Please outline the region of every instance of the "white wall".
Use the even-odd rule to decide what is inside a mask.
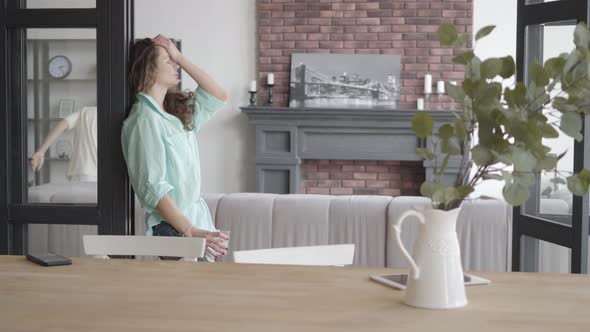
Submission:
[[[166,2],[153,0],[135,0],[135,38],[154,37],[159,33],[182,40],[182,52],[207,72],[229,92],[230,99],[226,107],[219,111],[216,115],[200,132],[197,138],[200,150],[203,184],[202,191],[207,193],[218,192],[234,192],[255,191],[255,154],[254,131],[247,123],[247,119],[238,107],[248,105],[248,83],[255,78],[256,50],[256,21],[255,0],[171,0]],[[183,89],[195,89],[197,84],[184,72],[182,82]]]

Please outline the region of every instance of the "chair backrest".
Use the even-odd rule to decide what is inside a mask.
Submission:
[[[301,265],[332,266],[341,266],[353,264],[355,244],[342,244],[340,245],[305,246],[254,250],[236,251],[233,252],[234,262],[239,263],[270,264]]]
[[[129,255],[152,256],[166,256],[192,258],[203,257],[206,245],[206,240],[202,238],[182,237],[135,236],[88,235],[83,235],[83,244],[86,255],[105,257],[107,255]]]

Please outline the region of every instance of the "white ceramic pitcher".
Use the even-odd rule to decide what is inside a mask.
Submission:
[[[456,232],[456,222],[460,208],[448,211],[429,209],[420,212],[412,210],[407,211],[400,216],[393,226],[395,240],[403,255],[410,265],[410,272],[407,282],[404,298],[405,303],[412,306],[431,309],[447,309],[463,307],[467,304],[460,253],[460,249]],[[413,254],[415,259],[411,257],[401,241],[401,225],[408,216],[416,216],[420,221],[418,237],[415,242]]]

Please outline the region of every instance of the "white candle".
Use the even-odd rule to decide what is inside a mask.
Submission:
[[[422,98],[418,98],[417,101],[417,110],[424,110],[424,99]]]
[[[426,74],[424,77],[424,92],[425,94],[429,94],[432,93],[432,77],[430,74]]]
[[[255,92],[257,91],[256,80],[252,80],[250,83],[250,86],[249,91],[251,92]]]
[[[269,73],[267,77],[267,84],[269,85],[273,85],[274,83],[274,75],[273,73]]]
[[[450,81],[450,83],[449,81],[450,85],[457,86],[457,81]]]
[[[444,94],[445,92],[445,85],[444,81],[437,81],[437,93],[440,94]]]

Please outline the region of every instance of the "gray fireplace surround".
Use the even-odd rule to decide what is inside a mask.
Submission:
[[[338,160],[418,161],[422,160],[415,152],[416,148],[431,144],[420,139],[413,132],[411,122],[416,110],[405,110],[310,108],[267,107],[250,106],[240,108],[248,117],[249,123],[255,127],[256,145],[256,180],[258,192],[279,194],[302,193],[300,164],[305,159]],[[442,124],[453,122],[453,115],[451,111],[436,110],[427,112],[432,115],[435,121],[435,130]],[[447,171],[448,175],[444,182],[449,182],[458,171],[460,157],[450,160]],[[433,161],[423,161],[427,180],[432,179],[434,165]]]

